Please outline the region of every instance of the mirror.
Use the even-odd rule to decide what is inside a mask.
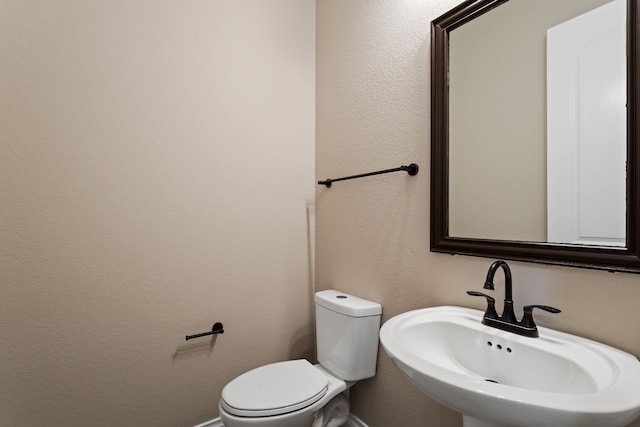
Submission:
[[[432,22],[431,79],[431,251],[482,256],[619,271],[640,272],[640,228],[637,166],[639,162],[637,109],[638,89],[638,0],[468,0]],[[587,33],[580,32],[586,21]],[[598,78],[607,84],[596,84]]]

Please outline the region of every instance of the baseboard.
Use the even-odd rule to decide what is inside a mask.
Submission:
[[[343,427],[369,427],[365,423],[356,416],[351,413],[349,417]],[[211,420],[194,427],[224,427],[219,417],[215,419]]]
[[[349,417],[344,425],[344,427],[368,427],[366,423],[365,423],[360,419],[356,416],[350,413]]]
[[[193,427],[224,427],[220,419],[221,418],[217,418],[215,419],[214,419],[198,425]]]

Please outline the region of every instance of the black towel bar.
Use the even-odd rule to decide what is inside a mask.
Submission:
[[[409,175],[413,176],[418,174],[419,169],[418,164],[412,163],[407,166],[403,165],[397,168],[389,169],[367,173],[350,176],[334,179],[327,179],[323,181],[318,181],[318,185],[324,185],[328,188],[330,188],[333,182],[353,179],[365,177],[374,175],[390,173],[391,172],[404,171],[408,172]]]

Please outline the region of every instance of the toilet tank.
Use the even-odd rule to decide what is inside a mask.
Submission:
[[[315,294],[317,355],[318,361],[322,366],[341,379],[348,381],[354,381],[372,377],[375,375],[382,308],[380,304],[334,290],[325,290]]]

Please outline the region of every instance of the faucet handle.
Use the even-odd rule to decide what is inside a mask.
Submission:
[[[536,326],[532,316],[533,309],[537,308],[548,312],[556,314],[561,312],[561,310],[550,306],[542,305],[528,305],[524,307],[524,315],[521,322],[523,326],[535,328]]]
[[[495,299],[488,295],[481,292],[475,291],[467,291],[467,295],[484,297],[487,301],[487,308],[484,314],[484,318],[485,317],[496,319],[499,317],[495,309]]]

